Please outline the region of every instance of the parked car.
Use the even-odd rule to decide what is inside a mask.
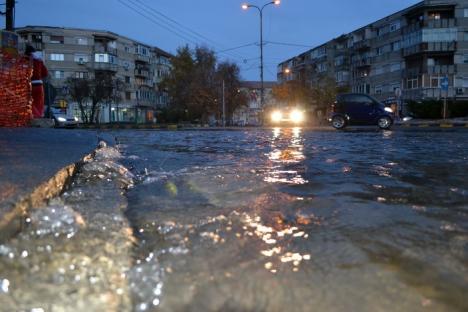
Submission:
[[[61,127],[70,128],[78,126],[79,120],[77,117],[68,115],[66,109],[62,108],[51,107],[51,114],[54,120],[55,126],[56,127]]]
[[[366,94],[351,93],[338,95],[336,101],[332,106],[329,121],[335,129],[343,129],[349,125],[376,125],[382,129],[390,129],[393,124],[393,110],[372,97]]]

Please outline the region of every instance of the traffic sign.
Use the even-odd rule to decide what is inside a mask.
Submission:
[[[447,76],[446,76],[442,78],[441,81],[440,85],[442,90],[446,92],[448,92],[449,86],[449,80]]]
[[[395,95],[398,99],[399,98],[402,96],[402,91],[400,87],[398,87],[394,89],[395,93]]]

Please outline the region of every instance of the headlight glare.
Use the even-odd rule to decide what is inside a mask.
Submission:
[[[292,122],[297,123],[302,123],[304,120],[304,113],[301,111],[297,110],[293,110],[290,114],[290,118]]]
[[[271,116],[271,120],[274,122],[280,122],[283,118],[283,116],[281,112],[279,111],[274,111]]]

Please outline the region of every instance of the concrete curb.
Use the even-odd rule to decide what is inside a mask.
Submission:
[[[11,210],[4,214],[0,220],[0,243],[13,237],[18,233],[22,231],[25,224],[25,220],[27,216],[31,211],[44,205],[47,201],[60,195],[67,187],[83,164],[93,157],[94,151],[75,163],[67,166],[59,170],[56,174],[46,181],[37,186],[30,194],[31,195],[22,198],[14,204]]]
[[[407,123],[395,124],[396,127],[412,128],[468,128],[468,122],[449,122],[445,123],[435,122],[432,122],[428,123]]]

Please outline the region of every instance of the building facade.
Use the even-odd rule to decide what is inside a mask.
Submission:
[[[69,113],[80,116],[77,104],[69,101],[67,86],[66,82],[68,78],[91,79],[100,73],[110,74],[121,82],[118,100],[108,103],[102,103],[99,112],[99,122],[131,122],[146,123],[155,121],[155,114],[158,109],[168,105],[168,94],[160,88],[160,83],[170,70],[170,54],[160,49],[108,31],[85,29],[36,26],[28,26],[16,30],[20,37],[20,46],[31,45],[37,50],[42,52],[42,56],[49,70],[51,83],[57,92],[55,103],[66,106]]]
[[[333,79],[337,85],[350,91],[370,94],[383,101],[399,100],[396,97],[407,100],[439,99],[446,96],[456,100],[468,100],[468,0],[426,0],[352,32],[341,36],[279,64],[278,69],[278,79],[280,83],[288,80],[297,79],[311,84],[319,82],[325,77]],[[443,87],[443,81],[448,78],[449,85],[447,92]]]
[[[259,126],[262,122],[262,116],[263,110],[261,106],[261,82],[257,81],[242,81],[239,91],[244,93],[247,97],[247,106],[238,108],[233,115],[233,124],[241,126]],[[273,97],[273,88],[277,83],[273,81],[264,81],[264,95],[265,103],[266,107],[273,106],[275,105],[275,101]]]

